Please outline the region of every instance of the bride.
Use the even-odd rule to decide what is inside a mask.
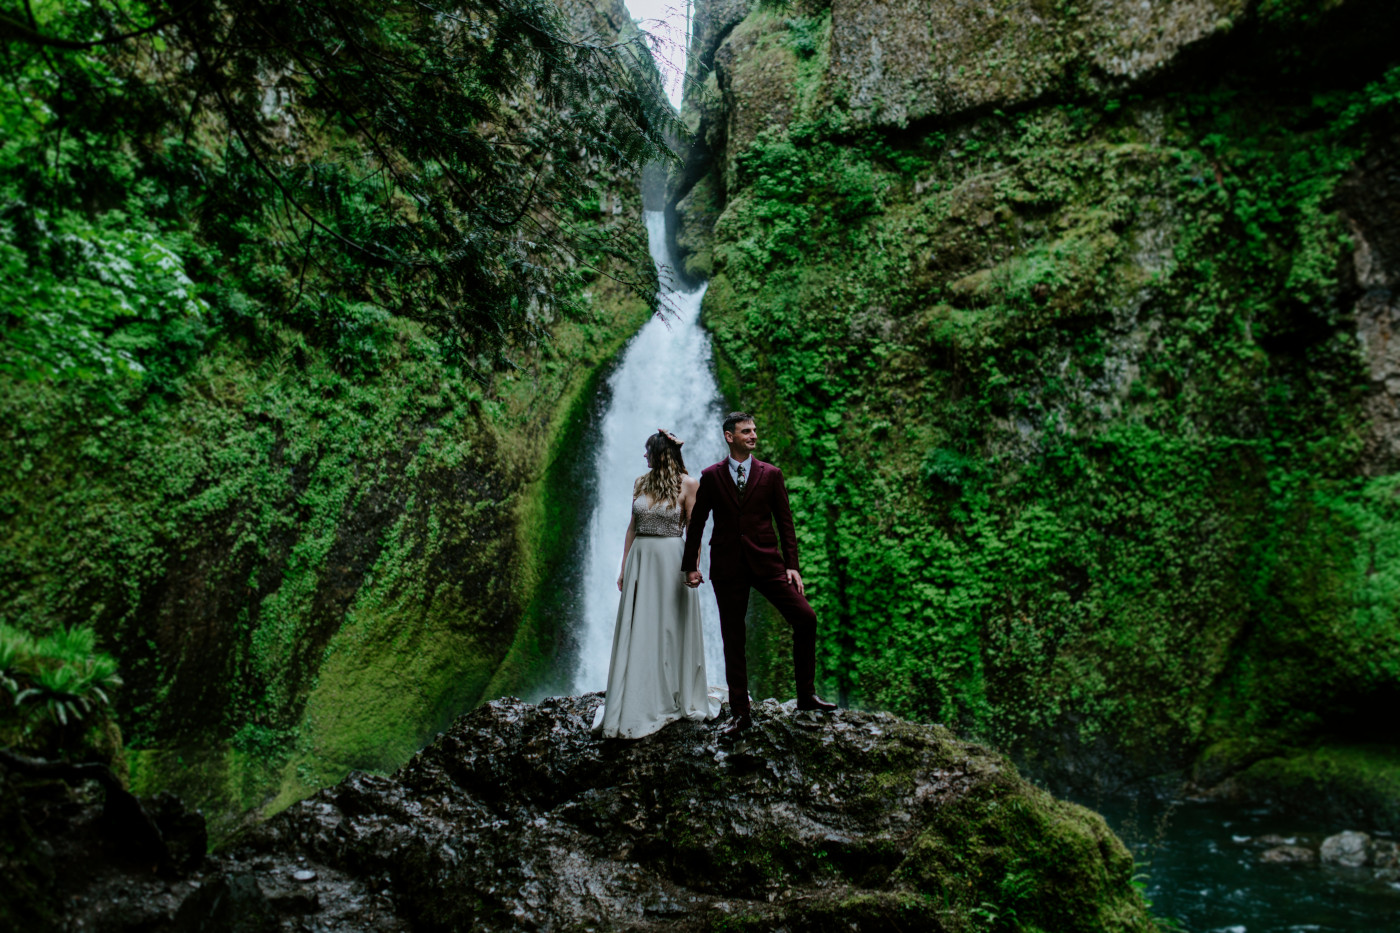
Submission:
[[[687,474],[681,454],[682,442],[663,429],[646,439],[645,450],[649,471],[636,480],[618,585],[621,595],[615,628],[605,701],[595,717],[594,727],[602,736],[637,739],[655,732],[670,722],[684,718],[695,720],[716,718],[720,701],[709,697],[698,590],[688,587],[681,569],[683,528],[694,504],[698,482]]]

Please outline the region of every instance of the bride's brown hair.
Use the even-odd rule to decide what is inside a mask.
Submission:
[[[651,469],[637,479],[634,485],[634,497],[644,494],[653,504],[660,503],[674,505],[680,500],[682,487],[681,476],[688,475],[681,452],[682,442],[666,431],[660,430],[646,439],[645,448]]]

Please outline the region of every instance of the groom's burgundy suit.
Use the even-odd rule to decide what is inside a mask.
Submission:
[[[727,459],[702,470],[695,502],[688,524],[681,571],[696,571],[700,541],[707,518],[713,512],[715,523],[710,545],[710,574],[719,610],[731,709],[737,717],[749,713],[745,621],[750,589],[757,589],[778,610],[793,629],[793,657],[798,698],[814,696],[816,616],[806,599],[786,577],[786,569],[798,570],[797,540],[783,475],[777,467],[750,457],[745,466],[750,471],[742,498],[730,472]]]

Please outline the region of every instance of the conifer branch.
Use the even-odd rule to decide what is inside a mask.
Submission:
[[[199,0],[147,26],[123,34],[91,40],[75,40],[43,34],[38,30],[30,0],[24,0],[31,24],[26,25],[0,13],[0,39],[15,39],[36,46],[76,51],[83,51],[126,42],[130,40],[154,33],[174,23],[191,10]]]

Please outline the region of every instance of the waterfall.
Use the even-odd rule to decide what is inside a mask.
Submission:
[[[592,465],[596,487],[594,512],[589,521],[583,583],[582,615],[578,631],[579,650],[573,693],[605,689],[619,597],[616,584],[630,511],[634,479],[647,470],[643,447],[647,437],[659,428],[666,428],[686,442],[682,451],[691,476],[727,455],[721,429],[724,411],[711,368],[712,351],[708,334],[699,325],[699,310],[706,286],[687,292],[677,290],[667,249],[664,215],[659,210],[644,213],[651,254],[661,280],[660,296],[668,317],[651,319],[628,344],[608,382],[610,400],[600,422],[597,457]],[[707,580],[700,590],[708,678],[711,684],[725,683],[717,609],[708,580],[708,549],[703,547],[700,566]]]

